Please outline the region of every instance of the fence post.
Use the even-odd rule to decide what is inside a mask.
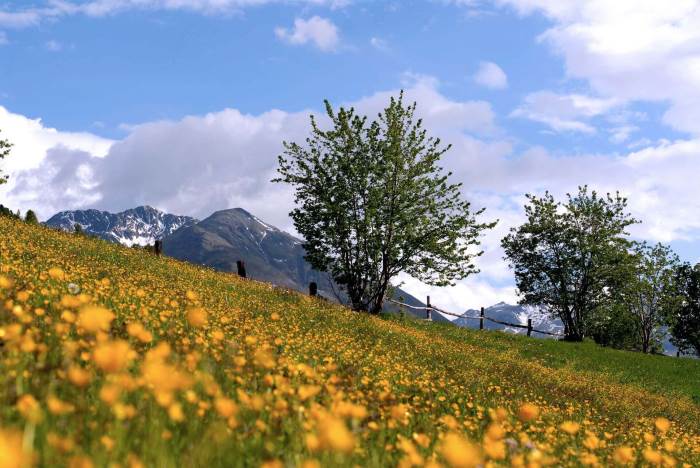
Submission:
[[[154,252],[156,256],[160,256],[162,252],[162,240],[155,240],[154,247]]]
[[[532,319],[530,318],[528,318],[527,327],[527,336],[530,337],[532,332]]]
[[[483,330],[484,328],[484,307],[481,307],[480,312],[480,330]]]
[[[431,309],[430,296],[427,296],[426,311],[426,319],[428,320],[432,320],[432,313],[431,315],[432,310]]]
[[[317,296],[318,289],[317,284],[316,282],[310,282],[309,285],[309,292],[310,296],[314,297]]]
[[[237,264],[237,271],[239,276],[243,278],[247,278],[246,272],[245,265],[244,261],[238,259]]]

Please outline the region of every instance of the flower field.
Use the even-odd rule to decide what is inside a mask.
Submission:
[[[681,366],[679,376],[691,382],[700,374],[700,362],[601,350],[600,357],[610,353],[611,361],[627,359],[623,373],[601,364],[600,369],[553,364],[543,357],[522,358],[530,339],[354,313],[335,305],[260,283],[105,243],[0,218],[0,467],[47,466],[89,467],[94,466],[232,466],[297,467],[342,466],[461,467],[484,466],[697,466],[700,462],[700,404],[679,384],[678,390],[656,382],[654,372],[628,379],[636,363]],[[549,343],[547,353],[569,344]]]

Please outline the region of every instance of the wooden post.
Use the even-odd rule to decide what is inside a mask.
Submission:
[[[677,350],[677,352],[676,357],[680,357],[680,350]]]
[[[480,330],[483,330],[484,328],[484,307],[481,307],[480,312]]]
[[[314,297],[317,296],[318,290],[317,283],[315,282],[310,282],[309,287],[309,292],[310,296]]]
[[[430,296],[427,296],[426,309],[426,319],[428,320],[432,320],[432,316],[431,312],[432,312],[430,300]]]
[[[237,263],[237,267],[238,275],[243,278],[245,278],[247,277],[246,272],[245,265],[244,261],[240,260],[238,260]]]
[[[156,256],[160,256],[162,252],[162,240],[156,240],[154,244],[154,251]]]
[[[532,332],[532,319],[530,318],[528,318],[527,327],[528,325],[527,332],[527,336],[530,337]]]

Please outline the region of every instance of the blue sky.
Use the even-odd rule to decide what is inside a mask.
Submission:
[[[635,237],[671,243],[686,260],[700,261],[700,189],[695,188],[700,161],[700,9],[696,0],[681,0],[665,6],[653,0],[631,1],[488,0],[375,2],[355,0],[86,0],[6,1],[0,2],[0,131],[16,144],[12,158],[4,164],[12,182],[0,190],[0,201],[23,210],[34,207],[43,219],[61,209],[94,207],[115,210],[146,203],[175,212],[203,217],[214,210],[239,205],[284,228],[292,229],[286,214],[292,202],[289,192],[268,183],[282,139],[304,139],[309,113],[321,110],[323,98],[373,114],[402,87],[416,101],[431,131],[455,145],[444,163],[465,186],[465,195],[502,223],[484,241],[483,273],[450,289],[435,290],[407,278],[408,288],[420,296],[429,293],[454,309],[515,300],[511,275],[501,258],[498,239],[522,218],[522,194],[548,189],[561,196],[584,182],[602,191],[620,190],[630,198],[631,211],[646,223],[634,230]]]

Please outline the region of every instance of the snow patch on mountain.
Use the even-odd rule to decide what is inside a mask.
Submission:
[[[117,213],[113,213],[91,209],[87,210],[64,211],[56,214],[44,223],[48,226],[70,232],[74,231],[76,225],[80,225],[84,232],[104,239],[130,247],[136,245],[144,246],[151,245],[157,240],[169,235],[181,228],[195,224],[197,220],[187,216],[182,216],[165,213],[149,206],[142,206]]]

